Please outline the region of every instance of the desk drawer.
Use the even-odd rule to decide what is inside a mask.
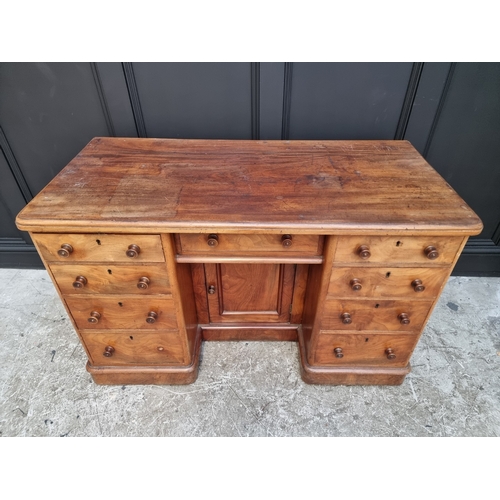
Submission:
[[[449,268],[428,268],[366,267],[333,267],[328,292],[332,296],[349,298],[371,297],[378,298],[405,297],[413,299],[421,299],[437,297],[449,273]]]
[[[382,237],[368,236],[338,237],[337,247],[335,255],[335,263],[364,264],[371,263],[392,264],[401,263],[426,265],[439,264],[452,264],[463,240],[463,237],[411,236],[386,236]]]
[[[79,329],[147,329],[151,330],[160,329],[178,329],[174,306],[172,298],[145,297],[129,296],[103,297],[99,296],[93,297],[64,297],[73,318]]]
[[[164,262],[164,255],[159,235],[94,234],[46,234],[39,233],[31,234],[45,260],[49,262],[77,262],[81,261],[92,262],[127,262],[131,263],[142,262]]]
[[[371,331],[377,330],[394,331],[420,331],[423,326],[432,305],[433,301],[383,300],[326,300],[322,323],[322,329],[328,330]]]
[[[131,365],[155,365],[183,363],[184,357],[183,348],[178,331],[158,331],[147,333],[111,332],[83,332],[82,337],[92,359],[92,364],[98,366]]]
[[[92,293],[111,294],[115,293],[128,294],[141,294],[141,295],[170,293],[170,287],[165,264],[152,264],[139,266],[113,265],[97,265],[73,264],[67,265],[54,263],[50,265],[50,269],[60,289],[63,294],[87,294]]]
[[[418,334],[355,334],[347,335],[340,332],[320,332],[314,358],[315,364],[337,366],[347,365],[368,366],[375,366],[380,365],[398,367],[406,366],[418,340]]]
[[[279,253],[283,256],[322,256],[323,237],[318,235],[250,234],[179,234],[176,239],[177,253],[181,255],[226,255],[243,256],[251,254],[268,255],[273,256]]]

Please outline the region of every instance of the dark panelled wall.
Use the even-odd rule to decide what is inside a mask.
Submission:
[[[404,139],[410,141],[483,219],[486,228],[479,237],[471,239],[457,265],[455,274],[500,276],[500,140],[500,63],[112,63],[0,63],[0,267],[42,267],[27,234],[18,231],[14,223],[15,214],[39,191],[95,136],[252,139]]]

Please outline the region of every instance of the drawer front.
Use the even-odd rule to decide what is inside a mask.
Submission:
[[[142,262],[164,262],[164,256],[160,236],[156,235],[90,234],[45,234],[37,233],[32,236],[44,258],[49,262],[77,262],[81,261],[92,262],[127,262],[131,263]]]
[[[339,366],[345,365],[372,366],[380,365],[398,367],[406,366],[418,340],[418,335],[414,334],[405,335],[387,334],[354,334],[348,335],[340,333],[328,333],[320,332],[314,358],[315,364]]]
[[[80,294],[97,293],[106,294],[110,293],[131,294],[161,294],[170,293],[170,287],[165,264],[154,264],[139,266],[134,265],[130,266],[102,265],[89,265],[77,264],[73,265],[51,264],[50,269],[60,289],[63,294]]]
[[[92,359],[92,364],[97,366],[128,365],[149,365],[176,364],[184,362],[183,348],[178,332],[169,332],[160,331],[147,333],[101,332],[97,333],[91,332],[82,333],[82,337]]]
[[[66,297],[65,299],[75,322],[79,329],[144,329],[148,330],[163,329],[178,329],[173,301],[169,298],[127,296],[105,297],[83,297]]]
[[[463,240],[463,237],[449,237],[421,236],[417,237],[405,236],[399,237],[395,236],[379,237],[370,236],[364,237],[360,236],[338,237],[337,247],[335,255],[335,263],[380,263],[384,264],[397,263],[408,263],[425,265],[434,264],[452,264]]]
[[[423,326],[433,302],[429,301],[387,300],[326,300],[322,323],[322,330],[341,330],[358,331],[362,330],[407,331],[420,331]]]
[[[366,297],[384,298],[397,297],[407,297],[413,299],[432,299],[438,296],[442,286],[448,276],[449,268],[407,268],[385,267],[381,268],[339,267],[333,267],[328,292],[332,296],[349,298]]]
[[[273,254],[280,253],[284,256],[320,256],[322,253],[323,237],[316,235],[292,235],[288,238],[281,234],[216,234],[214,238],[208,234],[179,234],[177,238],[177,252],[182,255],[213,255],[222,254],[226,255]]]

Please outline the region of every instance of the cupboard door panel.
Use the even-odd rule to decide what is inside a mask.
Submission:
[[[227,322],[289,322],[295,271],[295,265],[277,264],[206,264],[205,269],[208,298],[209,315],[211,323]]]

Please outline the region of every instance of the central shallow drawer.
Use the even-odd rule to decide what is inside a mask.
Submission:
[[[180,234],[176,235],[177,254],[182,255],[191,255],[195,256],[204,255],[210,256],[215,255],[226,255],[243,256],[249,254],[295,256],[321,256],[323,247],[323,237],[318,235],[270,234],[221,234],[212,233],[208,234]]]
[[[127,262],[131,263],[142,262],[165,262],[160,235],[110,234],[47,234],[37,233],[32,236],[45,260],[51,262],[76,262],[81,261],[92,262]]]
[[[64,297],[73,318],[79,329],[177,329],[177,324],[173,300],[169,298],[127,296],[106,297]]]
[[[123,365],[157,365],[177,363],[183,363],[184,357],[182,344],[178,332],[155,331],[147,333],[111,332],[83,332],[82,337],[92,359],[92,364],[98,366]]]

